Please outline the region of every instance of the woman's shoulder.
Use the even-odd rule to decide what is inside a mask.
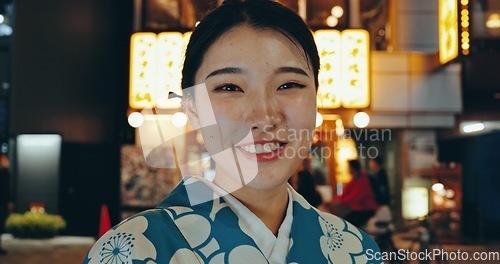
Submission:
[[[342,218],[327,212],[321,211],[316,208],[311,206],[306,200],[292,190],[294,202],[298,204],[294,208],[294,221],[301,224],[295,224],[296,228],[292,228],[297,236],[308,237],[314,240],[311,236],[314,233],[319,232],[319,242],[323,255],[331,260],[336,259],[341,259],[345,261],[341,263],[352,263],[346,260],[351,260],[351,256],[355,258],[353,263],[382,263],[376,256],[380,257],[380,250],[374,239],[365,232]],[[308,247],[313,244],[310,240],[306,245],[297,241],[296,245],[300,244],[304,247]],[[307,231],[302,227],[308,225]]]
[[[121,263],[132,263],[132,260],[140,260],[146,263],[151,260],[157,262],[158,259],[166,258],[168,261],[178,248],[188,247],[184,239],[179,231],[174,224],[167,212],[163,209],[157,208],[142,212],[128,218],[106,232],[103,236],[98,239],[89,252],[87,257],[83,263],[99,263],[104,262],[115,259]],[[156,250],[161,247],[161,251]]]

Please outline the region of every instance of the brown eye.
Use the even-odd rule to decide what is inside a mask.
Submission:
[[[223,84],[225,85],[221,85],[214,89],[215,91],[219,91],[236,92],[243,92],[243,90],[237,86],[232,84]]]
[[[303,88],[307,86],[297,83],[293,82],[289,82],[289,83],[282,84],[282,85],[278,87],[278,90],[282,90],[296,88]]]

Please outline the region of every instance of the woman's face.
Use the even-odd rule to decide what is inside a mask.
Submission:
[[[208,49],[195,77],[195,84],[206,84],[206,92],[195,92],[196,109],[206,146],[216,163],[216,182],[227,190],[232,191],[245,186],[260,189],[270,189],[283,185],[294,172],[303,158],[307,157],[315,127],[316,107],[316,91],[314,83],[314,74],[301,48],[281,33],[271,30],[257,29],[245,25],[234,28],[223,35]],[[217,126],[213,126],[211,122],[205,120],[208,113],[212,107]],[[210,104],[203,103],[200,107],[201,97],[208,95]]]

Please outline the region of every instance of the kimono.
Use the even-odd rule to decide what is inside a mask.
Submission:
[[[125,220],[110,230],[95,243],[83,263],[142,263],[146,264],[163,263],[210,263],[253,263],[257,264],[264,263],[340,263],[344,264],[355,263],[383,263],[374,257],[381,254],[374,240],[365,233],[344,220],[333,215],[321,212],[309,205],[292,187],[288,186],[289,200],[284,220],[276,237],[261,220],[235,198],[229,194],[219,196],[214,194],[220,191],[213,183],[197,178],[184,178],[165,200],[154,209],[142,212]],[[194,205],[192,195],[197,195],[196,199],[216,197]]]

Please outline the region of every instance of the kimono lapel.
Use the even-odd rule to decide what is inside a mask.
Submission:
[[[265,224],[254,214],[240,202],[232,196],[225,196],[224,199],[239,218],[239,225],[244,233],[251,237],[270,263],[281,263],[286,257],[289,248],[290,232],[293,220],[293,205],[291,192],[287,190],[289,198],[285,219],[279,229],[277,238]]]
[[[191,178],[180,183],[184,186],[179,186],[173,191],[171,195],[160,204],[159,208],[165,210],[186,240],[189,245],[190,249],[182,251],[184,255],[190,251],[196,256],[201,263],[269,263],[265,256],[265,254],[259,247],[251,236],[244,231],[245,225],[235,213],[226,201],[224,196],[202,203],[192,206],[189,201],[186,188],[192,188],[189,193],[206,197],[195,197],[196,200],[208,200],[207,197],[212,197],[215,191],[199,180],[190,180]]]

